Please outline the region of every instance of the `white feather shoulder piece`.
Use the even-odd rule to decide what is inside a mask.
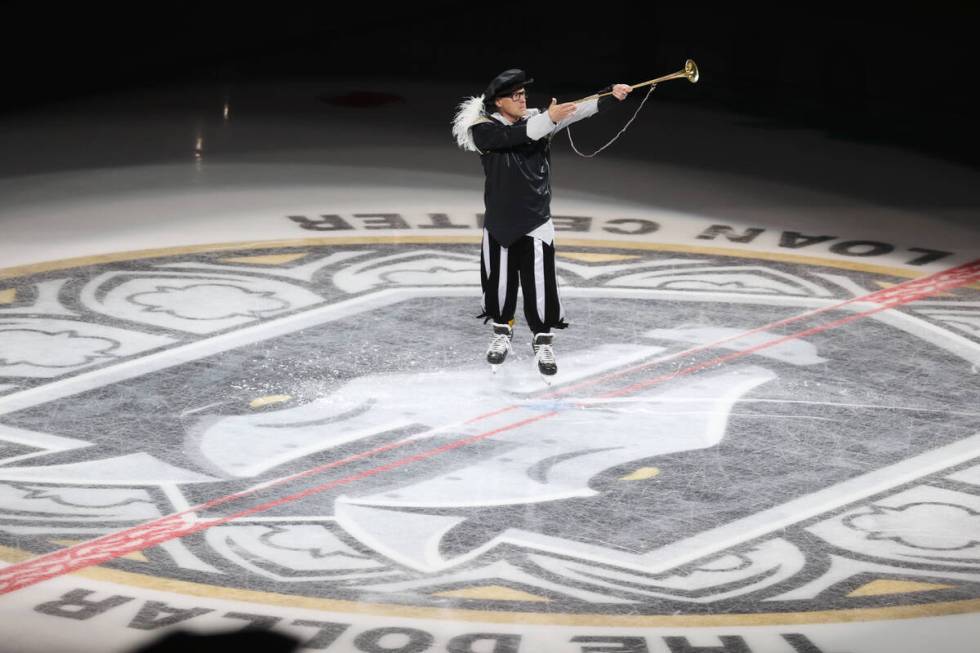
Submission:
[[[453,120],[452,130],[458,145],[461,149],[474,152],[479,152],[473,140],[470,129],[473,125],[488,120],[483,114],[484,95],[468,98],[459,104]]]

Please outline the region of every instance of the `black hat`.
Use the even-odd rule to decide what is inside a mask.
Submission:
[[[490,82],[484,94],[485,100],[485,105],[490,111],[494,106],[494,100],[499,97],[509,95],[518,89],[531,84],[534,80],[528,76],[525,71],[518,69],[509,69],[501,73]]]

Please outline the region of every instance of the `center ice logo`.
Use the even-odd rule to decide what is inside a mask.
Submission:
[[[0,351],[0,436],[9,444],[0,474],[4,542],[37,551],[124,528],[385,443],[406,443],[375,466],[442,448],[438,456],[147,551],[142,572],[225,584],[274,579],[282,591],[343,598],[398,596],[431,606],[445,590],[500,583],[549,596],[549,610],[599,609],[629,603],[644,613],[673,613],[693,603],[729,602],[726,611],[834,609],[852,600],[837,589],[850,578],[904,577],[973,579],[974,540],[959,538],[955,564],[937,543],[910,535],[926,513],[959,531],[980,508],[962,492],[973,476],[961,470],[957,486],[936,475],[968,454],[976,428],[974,386],[960,374],[979,362],[975,307],[951,296],[809,338],[758,349],[780,333],[741,335],[755,327],[880,288],[878,275],[786,264],[635,252],[560,262],[564,298],[579,318],[556,343],[563,362],[561,385],[544,387],[524,353],[491,379],[483,361],[485,330],[476,322],[478,256],[464,246],[413,249],[402,244],[237,256],[229,253],[82,269],[23,281],[0,309],[0,329],[15,345]],[[722,341],[712,355],[743,352],[738,358],[665,383],[611,396],[613,391],[674,369],[670,357],[687,348]]]

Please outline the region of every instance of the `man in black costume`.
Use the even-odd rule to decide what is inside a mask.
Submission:
[[[472,98],[461,105],[454,121],[454,133],[461,148],[480,153],[485,173],[485,213],[481,260],[482,318],[493,321],[493,332],[487,354],[487,361],[495,367],[503,362],[511,348],[518,284],[523,289],[525,318],[533,334],[532,346],[539,372],[547,377],[557,372],[551,329],[567,328],[555,273],[554,227],[550,218],[550,141],[562,128],[600,112],[613,97],[623,101],[632,89],[626,84],[617,84],[599,93],[611,91],[612,95],[576,103],[558,104],[553,97],[547,110],[527,109],[526,87],[534,81],[521,69],[508,69],[492,80],[483,96]]]

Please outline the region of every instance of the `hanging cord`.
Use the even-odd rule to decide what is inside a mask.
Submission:
[[[638,114],[656,87],[656,84],[653,84],[644,98],[636,111],[627,123],[613,139],[591,154],[583,154],[577,149],[572,139],[570,127],[566,127],[566,132],[573,151],[580,156],[587,158],[594,157],[611,145],[627,130]]]

